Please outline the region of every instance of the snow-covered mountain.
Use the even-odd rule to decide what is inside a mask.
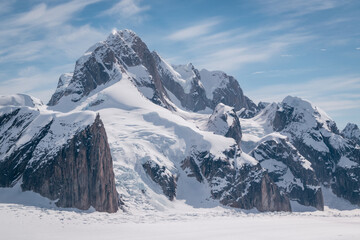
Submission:
[[[87,111],[63,113],[50,111],[38,99],[25,95],[20,94],[0,97],[0,187],[12,187],[19,183],[23,191],[30,190],[39,193],[43,196],[56,201],[56,205],[60,207],[74,207],[85,210],[92,207],[99,211],[116,212],[118,208],[118,195],[116,191],[113,170],[113,165],[107,138],[103,124],[98,115],[94,112]]]
[[[360,145],[360,131],[359,127],[355,124],[351,123],[348,123],[341,133],[342,136],[353,141],[359,145]]]
[[[288,97],[281,103],[261,103],[257,106],[243,93],[236,79],[220,71],[197,70],[192,64],[174,66],[169,64],[154,52],[150,52],[145,43],[131,30],[112,32],[105,41],[95,44],[77,61],[73,72],[61,76],[56,90],[47,106],[32,97],[24,95],[5,96],[0,98],[0,187],[11,187],[19,183],[23,190],[31,190],[56,201],[58,206],[86,209],[91,206],[100,211],[115,212],[119,204],[127,211],[164,210],[182,204],[198,207],[211,207],[219,205],[263,211],[290,211],[293,202],[323,210],[324,203],[321,186],[331,187],[334,193],[356,204],[360,204],[359,191],[359,147],[351,140],[342,137],[333,121],[321,110],[298,98]]]
[[[270,175],[283,191],[287,192],[289,197],[305,205],[313,206],[319,209],[323,208],[323,200],[320,185],[324,185],[331,188],[338,195],[348,200],[354,204],[359,204],[359,191],[360,149],[356,144],[341,136],[335,123],[325,112],[308,102],[299,98],[287,96],[281,103],[268,105],[253,118],[248,120],[240,119],[240,121],[250,125],[250,130],[244,134],[244,145],[246,149],[264,168],[268,169]]]

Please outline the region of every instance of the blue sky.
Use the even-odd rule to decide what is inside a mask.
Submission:
[[[360,0],[253,0],[223,1],[187,0],[182,1],[158,0],[80,0],[66,1],[8,0],[0,2],[0,94],[8,94],[20,92],[30,94],[47,102],[54,90],[61,73],[72,71],[76,60],[94,43],[105,39],[113,29],[132,29],[146,42],[150,50],[155,50],[172,64],[192,62],[198,69],[222,70],[236,77],[247,96],[256,101],[280,101],[287,95],[298,96],[309,100],[326,111],[338,124],[341,129],[348,122],[360,123]]]

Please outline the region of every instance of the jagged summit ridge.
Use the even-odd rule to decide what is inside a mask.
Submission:
[[[359,180],[354,173],[360,170],[360,155],[359,148],[351,141],[343,137],[340,133],[335,123],[324,111],[307,101],[297,97],[288,96],[280,103],[274,103],[267,106],[256,115],[253,119],[262,129],[259,133],[263,132],[255,143],[246,133],[246,127],[244,136],[245,140],[244,146],[250,146],[248,150],[253,157],[259,161],[262,166],[268,170],[270,174],[281,187],[282,191],[287,191],[290,198],[298,199],[301,204],[313,206],[319,209],[323,209],[323,203],[320,185],[321,184],[332,188],[333,192],[355,204],[359,204],[359,194],[357,194],[359,187]],[[349,184],[355,192],[350,194],[346,190],[345,184]],[[301,199],[305,195],[309,197],[306,199]]]
[[[360,131],[359,126],[353,123],[348,123],[342,131],[341,134],[346,138],[354,141],[358,144],[360,145]]]
[[[150,52],[145,43],[131,30],[123,30],[121,31],[114,31],[108,36],[106,40],[93,45],[76,63],[73,75],[69,74],[62,76],[59,80],[58,88],[49,102],[49,106],[55,106],[63,98],[69,98],[73,102],[81,101],[83,97],[96,92],[99,87],[119,81],[123,78],[127,77],[131,79],[139,90],[143,95],[157,104],[172,110],[171,104],[184,109],[192,111],[213,110],[219,102],[234,107],[236,111],[243,109],[246,110],[246,116],[253,116],[257,111],[257,106],[248,98],[243,93],[236,79],[220,71],[197,70],[192,64],[178,65],[170,65],[155,52]]]

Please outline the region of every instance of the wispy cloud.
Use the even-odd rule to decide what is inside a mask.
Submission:
[[[121,18],[130,18],[137,21],[142,21],[143,17],[140,14],[145,12],[149,10],[151,6],[147,5],[141,5],[141,0],[121,0],[114,5],[109,9],[108,9],[101,14],[104,15],[109,15],[118,16]]]
[[[313,35],[306,33],[280,34],[268,35],[268,38],[260,40],[256,39],[255,41],[253,35],[245,37],[241,34],[239,36],[235,35],[227,44],[229,47],[224,48],[221,44],[218,48],[208,48],[203,51],[212,51],[200,57],[195,61],[202,67],[214,70],[222,70],[229,71],[241,68],[246,64],[266,61],[274,57],[278,57],[291,46],[306,42],[314,38]],[[241,35],[244,39],[239,40]]]
[[[340,94],[349,94],[346,92],[352,92],[355,90],[360,90],[360,76],[338,76],[336,77],[328,77],[310,80],[305,82],[289,82],[285,84],[279,84],[268,86],[261,87],[251,91],[248,91],[248,95],[252,97],[256,100],[277,101],[281,100],[288,95],[301,96],[308,98],[311,98],[323,96],[330,96],[333,94],[339,95]],[[357,93],[356,95],[347,95],[353,97],[360,97]]]
[[[297,16],[301,16],[309,14],[320,11],[331,9],[341,5],[347,1],[335,0],[290,0],[292,1],[284,0],[273,0],[263,1],[259,0],[258,2],[262,7],[262,11],[268,14],[273,15],[287,15],[295,17]]]
[[[101,1],[102,0],[76,0],[57,5],[53,7],[48,7],[48,4],[42,3],[34,7],[30,11],[23,13],[21,13],[15,16],[5,24],[9,27],[39,27],[53,27],[61,25],[72,19],[73,15],[81,10],[87,6],[94,3]]]
[[[229,71],[236,70],[242,67],[246,64],[266,61],[275,56],[279,56],[284,53],[287,48],[314,38],[315,36],[305,32],[305,30],[296,28],[297,20],[292,21],[280,22],[248,28],[244,26],[230,29],[224,27],[227,23],[226,19],[219,18],[207,19],[198,23],[193,26],[181,29],[167,36],[165,40],[173,40],[181,43],[183,51],[193,56],[190,60],[198,67],[213,70],[220,70]]]
[[[7,0],[9,1],[4,1],[0,2],[0,14],[3,14],[8,12],[12,9],[12,5],[14,1],[12,0]]]
[[[75,27],[68,25],[57,28],[56,31],[47,31],[44,37],[38,40],[30,41],[19,41],[12,45],[10,39],[8,42],[10,46],[7,46],[0,54],[0,63],[9,62],[27,62],[42,58],[48,58],[58,51],[58,57],[65,56],[65,57],[74,58],[78,57],[90,46],[104,38],[104,34],[93,28],[87,25]],[[33,34],[33,33],[25,33],[30,40]]]
[[[258,71],[251,73],[254,75],[260,74],[264,74],[266,72],[262,71]]]
[[[85,48],[89,46],[103,38],[103,34],[97,30],[88,25],[78,26],[74,26],[70,23],[76,15],[76,14],[89,5],[101,1],[99,0],[77,0],[60,4],[50,7],[46,4],[42,3],[24,12],[9,16],[6,21],[0,23],[0,46],[2,50],[0,53],[0,63],[8,62],[28,62],[33,60],[55,56],[77,57],[81,55]],[[83,45],[88,43],[88,46]]]
[[[214,26],[218,25],[221,21],[218,19],[210,19],[196,25],[189,27],[181,29],[175,32],[168,36],[167,35],[167,39],[173,40],[176,41],[181,41],[190,39],[205,35],[206,34],[210,32]]]

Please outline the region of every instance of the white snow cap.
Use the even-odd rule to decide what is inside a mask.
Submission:
[[[114,29],[110,35],[108,37],[107,41],[114,38],[114,37],[119,36],[123,41],[127,43],[132,44],[137,37],[138,37],[136,33],[134,31],[127,29],[122,30],[118,30]]]
[[[356,124],[352,123],[348,123],[342,132],[343,135],[347,138],[352,139],[356,139],[360,140],[360,130],[358,126]]]
[[[313,107],[310,102],[307,101],[298,97],[288,96],[284,98],[282,102],[284,105],[284,103],[290,106],[295,107],[301,108],[304,109],[312,109]]]
[[[208,130],[214,132],[215,134],[224,135],[226,134],[233,123],[234,122],[234,118],[236,115],[233,108],[222,103],[219,103],[214,110],[213,114],[210,117],[207,126]],[[233,116],[229,115],[234,112]]]
[[[24,94],[14,94],[12,95],[0,95],[0,106],[9,106],[30,107],[34,107],[38,105],[43,105],[43,104],[40,99]]]
[[[285,104],[295,108],[295,113],[304,114],[304,120],[307,121],[312,121],[311,119],[315,118],[317,122],[325,124],[324,126],[328,127],[328,123],[334,123],[332,119],[327,115],[325,111],[324,111],[320,108],[316,106],[315,106],[308,101],[298,97],[288,96],[287,95],[282,102],[282,104]]]

